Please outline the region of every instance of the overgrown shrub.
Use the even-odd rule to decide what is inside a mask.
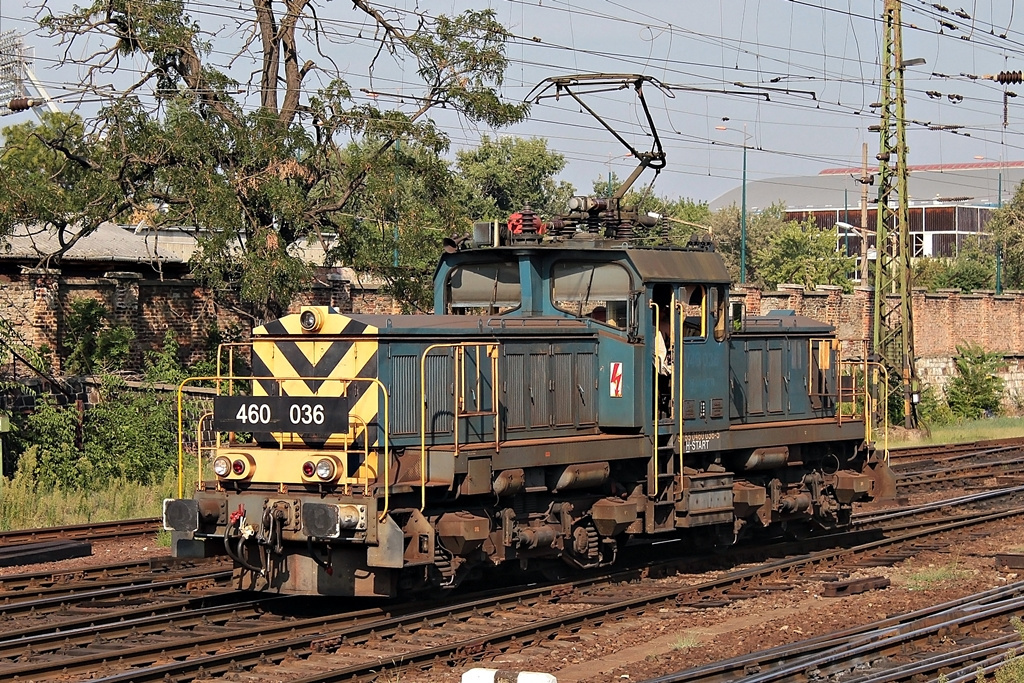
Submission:
[[[964,419],[976,419],[986,415],[997,415],[1000,409],[1000,401],[1005,382],[995,374],[1005,366],[1002,354],[995,352],[986,352],[980,346],[971,343],[964,345],[957,345],[957,356],[953,359],[957,374],[946,385],[945,389],[948,405],[954,416]]]
[[[917,407],[919,417],[924,424],[931,426],[939,426],[953,424],[957,420],[947,402],[940,396],[934,387],[924,387],[920,393],[920,401]]]
[[[59,406],[52,398],[44,397],[38,403],[34,412],[20,419],[16,445],[22,452],[22,459],[31,449],[35,460],[30,471],[39,488],[45,490],[60,488],[90,490],[105,486],[110,480],[119,479],[138,484],[150,484],[176,462],[177,444],[176,402],[174,394],[149,390],[129,390],[118,377],[106,377],[100,388],[100,401],[79,417],[77,405]]]

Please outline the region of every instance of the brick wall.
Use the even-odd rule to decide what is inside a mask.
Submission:
[[[257,322],[242,312],[236,302],[218,292],[214,292],[191,280],[146,280],[132,272],[110,272],[98,278],[64,276],[58,270],[25,270],[19,275],[0,275],[0,316],[11,322],[26,344],[36,348],[48,348],[52,372],[59,375],[61,371],[60,343],[64,336],[64,321],[72,301],[79,298],[91,298],[100,302],[110,311],[113,324],[129,326],[136,332],[132,363],[140,366],[146,351],[161,348],[166,331],[171,330],[183,350],[185,363],[192,363],[205,355],[205,344],[212,328],[246,335]],[[292,303],[290,310],[295,313],[303,305],[331,305],[343,312],[370,313],[396,313],[399,309],[394,300],[375,287],[352,282],[332,272]]]

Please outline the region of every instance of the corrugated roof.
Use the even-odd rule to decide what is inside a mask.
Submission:
[[[1009,200],[1024,177],[1024,165],[1015,162],[1001,164],[977,164],[945,165],[936,170],[913,171],[908,176],[908,195],[912,206],[956,203],[961,205],[982,206],[996,206],[999,202],[1000,173],[1002,177],[1002,196],[1004,202]],[[783,177],[752,181],[748,179],[746,186],[748,211],[760,211],[775,203],[782,202],[790,209],[858,209],[861,195],[860,172],[844,174],[832,172],[811,176]],[[710,202],[710,209],[716,210],[733,205],[740,206],[742,199],[742,186],[738,186]],[[874,207],[872,200],[877,199],[877,185],[869,186],[869,208]],[[868,171],[877,174],[877,167]]]
[[[112,223],[103,223],[94,231],[78,240],[61,258],[65,261],[101,261],[123,263],[185,263],[179,256],[156,247],[153,235],[147,232],[136,234],[133,230],[124,228]],[[60,244],[55,231],[38,225],[32,226],[21,224],[0,244],[0,259],[39,260],[60,250]]]

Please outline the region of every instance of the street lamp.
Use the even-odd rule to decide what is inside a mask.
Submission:
[[[746,280],[746,183],[747,157],[747,140],[753,135],[748,135],[746,123],[743,123],[743,132],[742,182],[741,191],[741,213],[740,258],[739,283],[744,284]],[[723,131],[734,130],[724,126],[716,126],[716,130]]]

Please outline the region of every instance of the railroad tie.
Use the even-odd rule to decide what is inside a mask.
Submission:
[[[846,581],[830,583],[826,584],[822,593],[822,597],[840,597],[862,593],[870,590],[886,588],[891,584],[889,578],[878,576],[873,576]]]
[[[554,675],[546,673],[522,671],[515,671],[481,668],[474,668],[463,673],[460,683],[558,683]]]

